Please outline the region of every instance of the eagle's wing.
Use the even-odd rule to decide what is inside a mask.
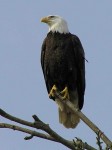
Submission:
[[[77,73],[77,84],[79,99],[79,109],[82,109],[84,100],[85,84],[85,55],[84,50],[81,43],[79,39],[76,35],[72,35],[72,40],[74,48],[74,58],[75,56],[74,60],[76,61]]]
[[[43,42],[41,50],[41,64],[44,77],[44,78],[47,86],[47,79],[46,74],[47,76],[47,70],[45,62],[45,58],[46,46],[46,38]],[[47,90],[48,90],[48,89],[47,88]]]
[[[46,38],[45,38],[42,45],[41,52],[41,64],[42,68],[45,81],[47,90],[49,94],[51,88],[49,82],[51,82],[47,80],[50,79],[48,66],[47,65],[45,60],[46,48]]]

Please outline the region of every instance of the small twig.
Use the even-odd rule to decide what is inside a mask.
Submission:
[[[67,105],[72,111],[78,115],[80,119],[84,122],[97,134],[99,131],[100,137],[106,144],[111,150],[112,148],[112,143],[104,133],[91,121],[79,110],[75,109],[71,102],[67,99],[63,101],[63,100],[60,94],[58,93],[60,92],[54,91],[54,94],[56,98],[60,99],[60,101]]]
[[[32,116],[36,123],[37,122],[43,122],[35,115]]]
[[[28,140],[29,140],[33,138],[35,136],[33,135],[29,135],[31,136],[27,136],[23,139]]]
[[[100,144],[104,143],[100,141],[101,137],[100,139],[101,135],[101,132],[98,132],[97,134],[96,141],[97,139],[97,144],[99,148],[99,150],[103,150],[102,145]]]
[[[74,140],[73,139],[75,146],[78,148],[76,149],[84,150],[84,144],[81,139],[80,139],[76,137],[76,141]]]
[[[84,149],[91,150],[96,150],[94,148],[89,145],[85,142],[85,143],[80,139],[76,137],[76,140],[73,139],[73,141],[75,145],[78,150],[86,150]]]

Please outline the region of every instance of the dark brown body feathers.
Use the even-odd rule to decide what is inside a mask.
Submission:
[[[82,109],[84,100],[85,84],[85,57],[83,48],[81,43],[79,39],[76,35],[72,35],[71,33],[65,34],[61,34],[57,32],[53,33],[54,32],[49,32],[43,43],[42,47],[41,58],[41,63],[45,80],[48,93],[49,93],[51,89],[54,84],[56,85],[59,91],[61,91],[67,86],[70,91],[73,91],[77,89],[78,93],[78,99],[79,109]]]

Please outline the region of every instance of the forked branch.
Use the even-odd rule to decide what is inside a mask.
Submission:
[[[60,143],[73,150],[79,149],[80,150],[86,149],[89,150],[96,150],[96,149],[86,143],[85,143],[81,140],[78,139],[78,138],[75,140],[70,141],[65,139],[58,134],[50,128],[48,124],[46,124],[39,119],[36,115],[33,115],[34,122],[29,122],[13,116],[5,112],[4,110],[0,109],[0,114],[1,116],[10,120],[18,123],[22,125],[23,125],[37,129],[41,129],[41,130],[46,132],[48,134],[41,133],[34,130],[29,129],[25,128],[15,125],[3,123],[0,123],[0,128],[8,128],[10,129],[19,131],[30,134],[30,136],[25,137],[25,140],[28,140],[33,138],[34,136],[42,138],[56,142]]]

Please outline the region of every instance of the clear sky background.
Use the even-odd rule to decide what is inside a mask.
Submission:
[[[90,62],[86,64],[86,84],[85,103],[82,111],[111,139],[112,141],[112,116],[111,118],[112,110],[112,0],[74,0],[70,1],[68,0],[64,1],[56,0],[53,1],[49,0],[4,0],[0,0],[0,107],[9,113],[16,116],[29,121],[33,121],[32,116],[34,114],[38,115],[43,121],[47,123],[59,134],[67,139],[71,140],[76,137],[78,137],[89,144],[96,146],[95,134],[81,121],[81,122],[76,129],[65,129],[58,121],[58,113],[56,104],[51,100],[48,97],[41,68],[40,61],[41,45],[48,31],[47,25],[40,23],[40,19],[44,16],[56,14],[62,16],[67,20],[70,32],[76,34],[80,38],[86,54],[86,59]],[[63,145],[37,138],[27,141],[23,140],[26,134],[6,129],[0,129],[0,150],[18,150],[22,149],[33,150],[68,150]],[[13,123],[0,117],[0,122]]]

